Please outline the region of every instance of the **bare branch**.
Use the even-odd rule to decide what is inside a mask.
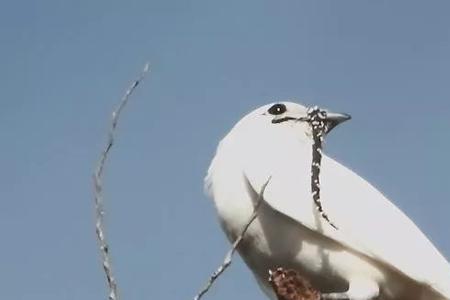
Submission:
[[[253,222],[257,216],[257,211],[263,199],[263,195],[266,188],[271,178],[270,176],[262,187],[258,195],[258,197],[251,216],[232,245],[231,249],[227,253],[222,264],[218,268],[210,277],[204,288],[195,296],[194,300],[198,300],[202,298],[209,290],[217,278],[231,265],[232,261],[232,256],[236,251],[239,245],[243,239],[248,229]]]
[[[93,174],[94,186],[95,215],[96,221],[96,233],[103,264],[104,273],[105,273],[109,289],[109,300],[118,300],[117,283],[113,274],[111,260],[109,253],[109,247],[105,235],[104,216],[103,187],[102,183],[105,164],[109,153],[115,141],[116,129],[120,115],[129,100],[131,95],[149,70],[149,64],[146,63],[143,70],[139,76],[130,86],[126,91],[119,104],[113,112],[107,142],[105,147],[101,154],[98,164]]]

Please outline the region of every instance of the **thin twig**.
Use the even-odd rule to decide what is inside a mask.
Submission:
[[[236,251],[239,245],[243,239],[248,229],[253,222],[257,217],[257,211],[263,199],[263,195],[266,188],[271,178],[270,176],[262,187],[260,192],[259,192],[257,200],[253,210],[253,212],[249,219],[232,245],[231,249],[226,254],[222,264],[218,268],[210,277],[204,288],[195,296],[194,300],[198,300],[202,298],[202,296],[206,294],[209,290],[217,278],[231,265],[232,261],[232,256]]]
[[[330,220],[329,216],[325,213],[321,202],[320,195],[320,172],[321,168],[322,152],[323,142],[326,131],[326,126],[325,122],[326,118],[326,112],[317,107],[312,107],[308,112],[308,118],[312,128],[313,141],[312,150],[311,177],[311,191],[314,203],[315,203],[316,207],[322,218],[326,220],[333,228],[338,229],[336,225]]]
[[[111,261],[108,244],[105,236],[104,215],[103,190],[102,182],[105,164],[109,153],[115,141],[116,129],[120,115],[129,100],[130,96],[149,70],[149,64],[146,63],[143,70],[140,75],[130,86],[126,91],[119,104],[112,114],[112,118],[108,135],[108,139],[105,147],[101,154],[98,164],[93,175],[94,183],[95,219],[96,217],[96,233],[103,264],[104,273],[105,273],[109,289],[109,300],[118,300],[117,283],[113,274]]]

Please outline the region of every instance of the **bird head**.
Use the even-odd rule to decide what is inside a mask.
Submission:
[[[270,134],[281,135],[292,135],[305,142],[311,141],[311,134],[310,113],[313,108],[304,106],[293,102],[278,102],[265,105],[251,112],[242,119],[238,123],[232,131],[237,131],[251,133],[255,137],[265,135],[270,138]],[[342,113],[336,113],[326,110],[320,109],[321,117],[325,126],[325,134],[329,133],[331,130],[341,123],[350,119],[350,115]]]

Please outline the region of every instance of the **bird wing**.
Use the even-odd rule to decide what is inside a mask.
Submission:
[[[270,206],[313,230],[318,231],[350,248],[377,260],[392,266],[412,279],[429,285],[442,294],[450,298],[450,265],[420,230],[407,216],[364,179],[329,157],[323,156],[321,174],[321,199],[324,210],[328,215],[330,220],[338,227],[338,231],[317,215],[310,191],[310,161],[295,153],[295,148],[285,148],[285,152],[274,160],[267,160],[267,164],[261,165],[259,159],[250,159],[244,162],[244,173],[255,190],[259,191],[270,176],[270,181],[264,193],[264,199]]]

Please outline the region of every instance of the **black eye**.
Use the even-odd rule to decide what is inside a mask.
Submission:
[[[287,110],[285,105],[283,104],[274,104],[273,106],[269,108],[268,113],[272,114],[273,115],[279,115],[285,113],[286,111]]]

